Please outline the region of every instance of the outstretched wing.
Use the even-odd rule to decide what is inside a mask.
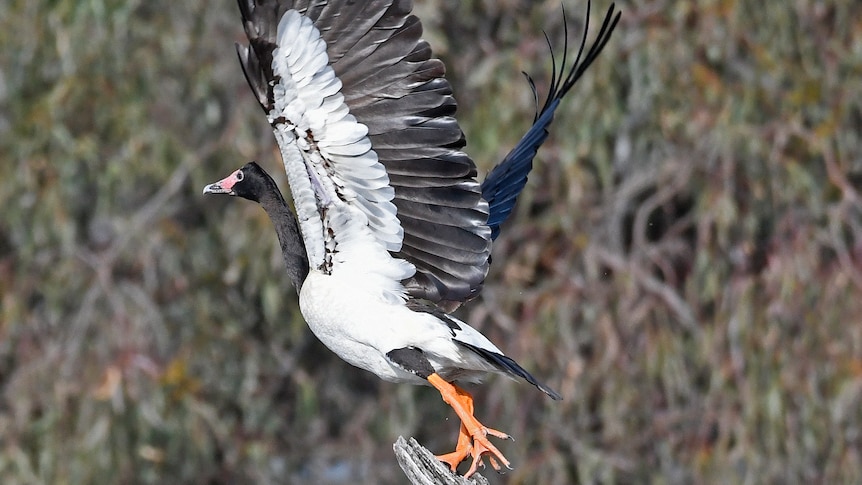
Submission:
[[[429,45],[421,39],[422,28],[418,19],[411,15],[411,0],[372,0],[361,2],[346,0],[238,0],[250,46],[236,46],[245,75],[262,108],[269,114],[276,106],[278,77],[273,70],[273,54],[277,48],[278,23],[286,11],[295,10],[310,20],[324,42],[328,65],[333,71],[349,114],[368,131],[352,128],[349,136],[339,135],[338,144],[367,137],[376,158],[360,155],[364,167],[353,171],[346,162],[340,173],[360,195],[379,198],[364,204],[371,228],[395,255],[415,265],[416,273],[402,281],[410,295],[434,302],[449,310],[478,294],[488,270],[491,245],[525,185],[536,151],[548,136],[548,128],[561,101],[606,45],[621,16],[611,4],[597,38],[584,56],[588,24],[574,64],[566,71],[568,51],[564,49],[559,72],[554,64],[550,91],[530,130],[479,186],[474,162],[462,151],[466,141],[454,116],[457,108],[442,62],[433,58]],[[390,202],[397,208],[398,232],[394,234],[389,210],[378,210]],[[385,166],[388,185],[380,188],[381,178],[371,162]],[[335,84],[329,83],[318,90],[328,92]],[[366,185],[361,176],[376,179]],[[350,152],[351,147],[343,146],[340,150]],[[395,189],[393,196],[383,189]]]
[[[568,54],[568,44],[565,45],[559,71],[557,69],[550,40],[546,38],[551,52],[553,64],[550,90],[543,106],[536,114],[533,125],[517,144],[498,165],[493,168],[481,185],[483,198],[488,201],[490,214],[488,221],[494,240],[499,234],[502,223],[507,219],[527,181],[527,177],[532,168],[532,162],[539,148],[548,136],[548,128],[553,120],[555,111],[564,97],[598,56],[609,40],[620,18],[621,12],[615,10],[614,3],[609,7],[601,28],[593,44],[582,59],[587,40],[589,25],[590,4],[588,1],[583,37],[574,63],[567,74],[565,72]],[[528,81],[538,101],[538,97],[534,83],[528,76]],[[564,32],[568,33],[567,24]]]
[[[463,133],[454,117],[456,104],[441,61],[432,58],[430,46],[421,39],[422,28],[418,19],[411,15],[412,2],[408,0],[332,1],[258,1],[238,0],[250,46],[238,46],[239,56],[248,82],[264,110],[269,114],[276,107],[277,95],[274,91],[273,53],[277,48],[278,23],[286,11],[295,10],[312,21],[324,42],[329,64],[340,82],[343,101],[357,121],[366,127],[372,149],[387,173],[403,234],[402,245],[392,252],[416,266],[416,273],[402,282],[411,296],[427,299],[445,308],[451,308],[477,294],[487,273],[489,262],[491,231],[487,224],[488,206],[482,197],[474,162],[461,150],[465,144]]]

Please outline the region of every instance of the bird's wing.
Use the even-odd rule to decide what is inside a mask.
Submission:
[[[554,114],[561,100],[598,56],[608,41],[620,18],[620,13],[613,4],[609,8],[601,28],[592,45],[584,57],[588,33],[590,5],[588,1],[583,38],[574,63],[567,73],[565,72],[568,54],[566,45],[558,72],[551,48],[553,62],[551,88],[544,104],[537,112],[533,125],[517,144],[498,165],[493,168],[481,185],[483,198],[488,201],[490,213],[488,223],[492,232],[492,239],[496,239],[500,232],[500,227],[510,214],[519,195],[527,182],[527,177],[532,167],[532,161],[538,149],[548,137],[548,128],[553,120]],[[538,100],[534,83],[528,78],[531,86]]]
[[[238,0],[250,46],[237,46],[248,83],[268,115],[276,108],[278,94],[273,86],[278,77],[273,69],[273,54],[278,46],[278,24],[285,11],[295,10],[310,20],[324,42],[328,61],[340,85],[343,102],[357,122],[365,126],[376,160],[385,167],[403,237],[399,245],[391,242],[392,229],[387,210],[374,212],[385,201],[386,187],[379,187],[379,178],[367,188],[360,177],[350,178],[350,159],[340,168],[354,192],[369,197],[385,194],[361,208],[381,222],[377,226],[368,223],[396,257],[405,259],[416,267],[416,273],[402,282],[411,296],[425,298],[448,309],[474,296],[480,289],[488,270],[491,232],[487,224],[488,206],[482,197],[474,162],[461,150],[465,143],[463,134],[455,118],[456,104],[441,61],[432,58],[430,46],[421,39],[422,28],[418,19],[411,15],[412,2],[408,0],[330,1],[258,1]],[[377,177],[376,171],[364,165],[357,175]],[[299,36],[307,36],[301,25],[294,28]],[[331,85],[322,83],[318,91],[327,92]],[[350,139],[341,135],[339,142]]]

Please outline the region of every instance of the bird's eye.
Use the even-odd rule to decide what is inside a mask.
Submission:
[[[244,177],[244,173],[241,171],[237,171],[236,176],[236,181],[238,182],[242,181]]]

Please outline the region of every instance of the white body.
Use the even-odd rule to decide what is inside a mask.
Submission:
[[[312,332],[330,349],[350,364],[369,371],[388,381],[422,383],[427,381],[389,362],[386,353],[406,347],[415,347],[422,350],[436,372],[446,379],[476,380],[487,372],[501,372],[498,368],[456,340],[496,353],[503,353],[486,338],[465,323],[452,319],[460,328],[454,329],[433,315],[408,309],[402,282],[416,273],[413,264],[391,256],[401,248],[403,233],[393,202],[394,193],[385,170],[367,137],[368,130],[351,115],[340,93],[341,83],[329,65],[325,44],[309,19],[292,10],[285,13],[278,27],[278,47],[273,53],[273,70],[281,78],[273,89],[276,98],[275,107],[269,114],[282,155],[310,264],[310,272],[300,291],[300,308]]]
[[[457,321],[462,330],[454,332],[444,323],[431,314],[411,311],[403,304],[388,302],[381,298],[379,292],[335,271],[328,275],[318,271],[311,271],[302,288],[300,295],[300,306],[304,317],[315,336],[331,350],[348,363],[371,372],[388,381],[422,384],[424,380],[392,364],[384,355],[391,350],[412,346],[422,349],[437,373],[445,378],[476,381],[483,373],[500,371],[468,349],[456,343],[453,338],[503,354],[490,341],[465,323]]]

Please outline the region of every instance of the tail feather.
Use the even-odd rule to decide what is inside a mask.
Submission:
[[[506,373],[512,376],[522,378],[556,401],[563,399],[557,392],[540,382],[514,360],[502,354],[485,349],[459,340],[454,341],[474,352]]]

